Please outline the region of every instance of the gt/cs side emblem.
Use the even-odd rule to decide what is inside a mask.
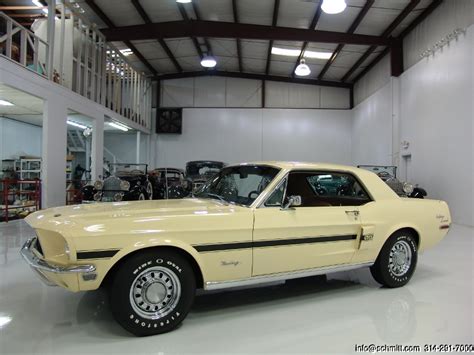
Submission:
[[[221,261],[221,266],[236,266],[240,264],[240,262],[238,261]]]

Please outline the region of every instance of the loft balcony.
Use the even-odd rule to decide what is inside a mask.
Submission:
[[[30,30],[0,11],[0,56],[5,57],[35,74],[61,85],[66,88],[113,111],[119,115],[124,123],[131,122],[145,131],[149,131],[151,127],[152,83],[144,74],[134,69],[124,54],[112,45],[106,42],[105,38],[95,26],[89,22],[68,2],[56,5],[54,1],[49,1],[49,6],[43,9],[49,13],[56,13],[55,17],[47,16],[36,20]]]

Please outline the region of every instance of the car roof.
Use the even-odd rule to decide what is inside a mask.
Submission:
[[[345,165],[331,164],[327,163],[311,162],[287,161],[259,161],[255,162],[249,162],[238,164],[236,165],[265,165],[277,167],[281,169],[292,170],[300,169],[323,170],[338,170],[347,171],[360,172],[362,169],[356,167]]]

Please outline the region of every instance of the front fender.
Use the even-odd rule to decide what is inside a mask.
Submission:
[[[160,238],[152,238],[144,240],[138,241],[121,249],[111,258],[107,260],[94,260],[93,262],[96,267],[97,277],[95,280],[89,281],[85,281],[79,276],[79,288],[81,291],[92,290],[99,288],[106,277],[114,267],[131,255],[145,249],[165,247],[168,248],[173,248],[193,258],[197,265],[202,276],[203,281],[206,282],[207,278],[206,271],[201,257],[197,251],[190,245],[176,239]]]

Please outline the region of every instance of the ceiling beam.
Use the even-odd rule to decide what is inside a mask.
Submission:
[[[169,58],[171,60],[177,71],[182,72],[183,70],[182,68],[175,57],[166,43],[163,39],[159,39],[157,40]],[[152,22],[148,15],[140,3],[139,0],[131,0],[133,5],[145,23],[152,23]]]
[[[8,13],[7,15],[12,18],[40,18],[45,17],[47,16],[43,13],[38,13],[32,14],[34,13],[26,14]]]
[[[133,52],[136,57],[144,64],[153,75],[158,75],[157,71],[129,40],[125,39],[119,39],[116,41],[121,41],[125,43]],[[115,27],[114,23],[109,18],[95,2],[94,0],[85,0],[86,3],[107,26],[111,28]]]
[[[240,38],[266,40],[299,41],[304,42],[337,43],[365,45],[388,45],[390,40],[377,36],[354,34],[349,34],[341,32],[321,31],[305,29],[282,27],[274,27],[263,25],[248,24],[227,22],[194,20],[188,21],[178,21],[147,24],[102,29],[102,33],[107,37],[108,41],[139,40],[166,38],[199,37],[234,38]]]
[[[410,13],[415,7],[419,4],[420,0],[411,0],[410,2],[388,27],[386,28],[381,37],[387,40],[391,34],[396,28]],[[356,62],[343,77],[341,81],[345,82],[376,49],[377,47],[376,45],[372,45]]]
[[[39,10],[46,9],[49,7],[47,6],[40,7],[33,5],[35,6],[0,6],[0,11],[15,11],[34,10]]]
[[[322,12],[321,6],[323,2],[319,2],[317,6],[316,11],[309,26],[309,30],[315,30],[316,27]],[[305,41],[302,46],[300,54],[297,59],[292,71],[291,74],[294,78],[295,74],[295,71],[297,67],[303,58],[304,57],[304,53],[308,45],[308,41]]]
[[[328,81],[313,79],[307,79],[268,75],[252,73],[231,72],[223,71],[207,70],[209,71],[200,71],[166,74],[155,77],[156,80],[167,80],[184,78],[208,76],[216,76],[248,79],[255,80],[272,81],[303,84],[346,88],[350,89],[353,85],[350,83],[344,83],[333,81]]]
[[[274,0],[274,4],[272,22],[272,27],[276,27],[277,25],[279,10],[280,0]],[[273,40],[270,40],[268,49],[267,53],[267,57],[265,70],[265,74],[268,75],[269,73],[271,61],[271,53],[273,45]]]
[[[354,33],[357,28],[364,18],[372,6],[375,0],[367,0],[365,4],[347,31],[350,34]],[[318,79],[322,80],[327,71],[334,62],[344,47],[344,44],[339,44],[336,48],[331,57],[327,62],[319,74]]]
[[[182,37],[191,37],[192,41],[199,56],[202,59],[204,55],[201,47],[196,37],[190,34],[189,36],[187,35]],[[183,4],[181,3],[177,3],[177,5],[182,17],[185,20],[180,22],[186,24],[190,21],[185,8]]]
[[[239,71],[242,72],[243,70],[242,60],[241,47],[241,42],[239,38],[236,38],[237,55],[238,59],[238,63]],[[237,2],[236,0],[232,0],[232,5],[234,22],[237,23],[239,23],[239,15],[238,11]]]

